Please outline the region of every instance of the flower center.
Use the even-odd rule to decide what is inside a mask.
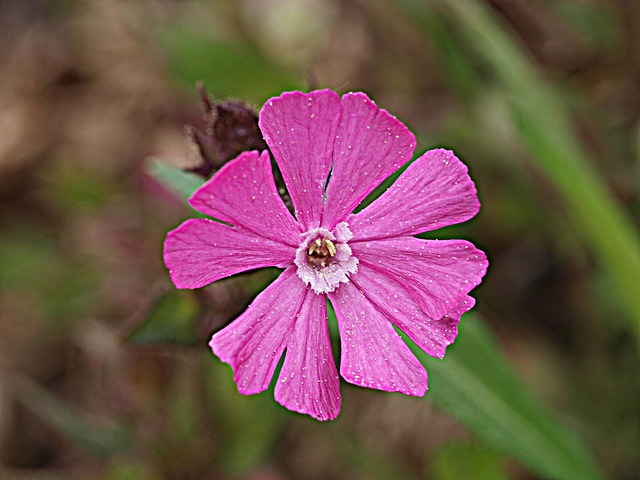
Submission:
[[[335,244],[329,239],[324,237],[322,238],[317,238],[309,247],[307,253],[307,263],[314,268],[319,269],[327,266],[336,254],[337,250]]]
[[[341,284],[349,281],[348,276],[357,271],[358,260],[353,256],[350,248],[347,243],[353,236],[346,222],[342,222],[336,226],[333,232],[323,228],[312,229],[302,235],[303,239],[296,253],[295,263],[298,268],[298,276],[318,294],[332,292]]]

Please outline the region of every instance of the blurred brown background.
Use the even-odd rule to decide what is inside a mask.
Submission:
[[[339,91],[366,90],[377,103],[408,124],[420,140],[417,153],[437,144],[453,148],[469,166],[484,208],[477,220],[446,233],[471,239],[491,255],[491,271],[477,294],[479,312],[490,322],[507,356],[538,399],[579,431],[607,475],[622,479],[640,478],[640,390],[637,343],[597,261],[567,220],[557,192],[526,149],[507,111],[505,96],[484,63],[471,49],[452,43],[438,2],[422,2],[432,17],[415,18],[407,2],[348,0],[257,1],[101,0],[5,0],[0,3],[0,478],[197,479],[285,479],[456,478],[456,463],[474,465],[473,478],[539,478],[517,462],[485,448],[470,432],[426,401],[343,386],[343,409],[338,421],[325,425],[282,410],[267,393],[249,400],[237,394],[228,369],[210,355],[205,339],[244,308],[271,272],[239,277],[182,298],[177,312],[195,320],[194,337],[171,345],[131,345],[123,340],[172,288],[160,257],[165,233],[192,213],[145,172],[145,158],[155,155],[185,166],[195,162],[182,128],[200,121],[194,82],[202,78],[214,99],[241,98],[256,106],[287,88],[331,87]],[[526,1],[488,0],[482,2],[502,23],[507,34],[546,81],[561,93],[572,115],[574,131],[619,205],[637,220],[640,89],[640,4],[633,0]]]

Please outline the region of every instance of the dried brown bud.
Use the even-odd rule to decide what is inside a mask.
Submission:
[[[190,125],[185,126],[185,131],[193,148],[195,159],[195,166],[188,170],[206,178],[210,177],[226,163],[236,157],[244,151],[256,150],[261,151],[268,149],[258,125],[258,116],[254,109],[244,102],[237,100],[230,100],[219,102],[215,102],[210,99],[202,82],[198,82],[196,86],[201,103],[205,124],[204,132]],[[287,208],[293,211],[292,203],[286,191],[286,187],[278,169],[274,167],[274,175],[276,186]]]
[[[264,150],[268,148],[264,141],[258,125],[258,117],[254,111],[242,101],[225,101],[215,105],[216,118],[213,127],[213,133],[221,156],[225,162],[236,157],[239,153],[249,150]]]

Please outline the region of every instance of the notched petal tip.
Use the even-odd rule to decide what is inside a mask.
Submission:
[[[290,410],[309,415],[321,421],[335,418],[339,414],[341,400],[338,374],[332,352],[327,323],[326,300],[324,295],[317,295],[307,291],[306,297],[296,318],[295,323],[288,339],[284,362],[276,385],[274,394],[276,401]]]
[[[242,315],[213,336],[210,345],[215,355],[232,367],[239,392],[246,395],[262,392],[268,388],[279,361],[286,347],[287,341],[307,292],[296,276],[293,267],[285,271],[257,297]]]
[[[209,343],[209,347],[211,348],[213,354],[222,362],[228,365],[231,369],[234,382],[239,393],[246,396],[260,393],[264,391],[268,388],[268,383],[262,385],[252,384],[248,384],[245,382],[239,369],[239,362],[234,357],[226,355],[224,347],[216,342],[216,335],[214,335]]]
[[[322,215],[324,186],[331,166],[335,134],[340,115],[340,100],[337,94],[329,90],[318,90],[308,93],[298,91],[285,93],[266,102],[259,115],[260,128],[279,168],[292,201],[298,222],[306,229],[318,227]]]
[[[463,314],[467,313],[469,311],[474,307],[476,302],[474,298],[470,296],[466,296],[459,304],[442,318],[437,322],[449,331],[449,335],[444,338],[440,351],[426,352],[435,358],[443,359],[447,349],[456,341],[459,331],[459,323]]]
[[[266,101],[262,110],[277,106],[279,102],[294,99],[311,99],[311,101],[320,98],[331,98],[339,100],[339,95],[335,92],[329,89],[317,89],[309,92],[305,92],[298,90],[285,92]]]
[[[423,396],[427,389],[428,380],[425,368],[416,358],[385,316],[355,284],[351,282],[340,286],[336,291],[328,295],[336,313],[340,333],[342,354],[340,364],[340,373],[347,382],[363,387],[415,396]]]
[[[377,109],[377,112],[388,120],[387,129],[389,128],[393,129],[386,131],[396,138],[401,136],[404,137],[407,147],[411,149],[412,154],[417,144],[416,137],[407,126],[394,115],[387,110],[378,106],[375,101],[370,98],[365,92],[350,92],[343,95],[342,99],[343,101],[353,99],[361,102],[373,108]]]
[[[205,214],[234,226],[242,228],[268,240],[272,240],[292,246],[297,245],[301,228],[285,206],[279,194],[274,181],[269,152],[265,150],[260,153],[256,151],[244,152],[217,172],[212,179],[207,182],[193,194],[189,201],[193,208]]]
[[[227,163],[221,168],[209,179],[203,184],[192,194],[188,200],[188,202],[192,208],[205,214],[209,214],[205,206],[205,211],[202,210],[203,205],[206,205],[210,199],[212,185],[215,185],[219,183],[221,177],[225,177],[229,171],[237,168],[237,164],[240,163],[255,161],[261,156],[260,152],[256,150],[241,152],[237,157]],[[265,150],[262,154],[267,153]]]
[[[467,297],[459,302],[451,311],[439,319],[434,319],[426,314],[396,280],[378,272],[370,267],[363,265],[352,281],[359,290],[365,292],[367,297],[381,314],[414,342],[421,349],[429,355],[438,358],[442,358],[448,345],[454,342],[458,332],[457,328],[459,320],[461,314],[469,310],[474,304],[473,298]]]
[[[219,332],[216,332],[212,337],[208,344],[211,349],[213,354],[219,358],[223,362],[229,364],[230,362],[230,358],[226,356],[223,348],[219,345],[217,341],[217,337]]]
[[[332,409],[325,409],[321,408],[315,409],[310,409],[297,404],[276,398],[277,402],[288,410],[304,415],[308,415],[316,420],[323,422],[335,420],[338,416],[340,412],[340,407],[341,399],[339,396],[335,399],[339,407]]]
[[[455,156],[453,152],[443,149],[434,149],[426,152],[409,166],[389,189],[367,207],[349,218],[349,223],[353,223],[354,239],[359,240],[382,238],[390,238],[395,236],[414,235],[467,221],[475,216],[480,208],[476,187],[468,172],[467,166]]]
[[[231,369],[234,382],[239,393],[243,395],[251,395],[260,393],[264,391],[268,388],[268,383],[260,385],[261,384],[247,384],[244,380],[240,370],[241,363],[232,355],[227,355],[223,341],[217,342],[217,334],[214,334],[209,344],[213,354],[222,362],[228,365]]]
[[[163,258],[165,265],[169,272],[170,278],[174,284],[178,289],[197,289],[212,283],[203,272],[197,272],[188,265],[181,261],[183,255],[187,255],[191,245],[198,241],[192,229],[197,228],[198,219],[189,219],[174,229],[167,233],[163,247]]]
[[[411,159],[416,145],[415,137],[405,125],[385,110],[379,108],[364,92],[347,93],[342,97],[340,105],[340,119],[333,147],[333,168],[326,192],[326,202],[324,210],[323,225],[329,228],[344,220],[365,197],[387,177]]]
[[[433,319],[440,319],[449,312],[474,288],[479,285],[486,272],[488,262],[485,254],[468,241],[460,240],[425,240],[414,237],[397,237],[393,238],[350,243],[352,250],[362,266],[369,267],[392,279],[404,289],[426,315]]]
[[[476,185],[470,175],[468,167],[453,151],[441,148],[426,151],[424,155],[432,162],[441,163],[438,175],[444,178],[449,178],[453,185],[446,185],[452,187],[452,191],[443,190],[440,194],[447,195],[455,192],[460,199],[459,204],[452,208],[462,217],[456,219],[457,223],[465,221],[475,217],[481,208]]]
[[[164,246],[164,260],[174,284],[179,288],[200,288],[220,279],[242,272],[265,267],[291,264],[292,256],[292,248],[284,244],[260,237],[248,231],[232,227],[207,219],[189,219],[167,235]]]

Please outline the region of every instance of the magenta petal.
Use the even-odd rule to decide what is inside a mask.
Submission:
[[[416,144],[414,135],[399,121],[384,110],[380,109],[363,93],[349,93],[342,97],[340,122],[333,151],[333,168],[327,191],[327,199],[322,225],[330,229],[345,218],[376,186],[401,166],[411,159]]]
[[[427,152],[413,163],[408,168],[388,190],[369,206],[348,220],[354,234],[354,240],[381,238],[408,234],[412,235],[465,221],[471,218],[478,212],[480,205],[478,201],[475,186],[468,174],[468,169],[450,150],[436,149]]]
[[[164,246],[164,260],[174,284],[179,288],[199,288],[220,279],[240,272],[269,266],[284,267],[292,264],[295,251],[292,247],[257,236],[252,233],[225,225],[208,219],[190,219],[168,234]]]
[[[469,242],[462,240],[424,240],[412,237],[398,237],[390,239],[376,240],[350,243],[353,254],[362,265],[369,266],[399,283],[427,315],[434,319],[441,318],[458,305],[472,289],[479,284],[486,271],[488,264],[485,254]]]
[[[298,221],[307,229],[319,227],[323,204],[323,192],[331,164],[334,140],[340,115],[340,99],[336,93],[328,90],[322,90],[309,93],[295,92],[287,92],[266,102],[260,113],[259,122],[260,128],[279,166],[295,208]]]
[[[284,351],[296,317],[302,306],[307,290],[295,273],[295,268],[289,268],[260,294],[256,298],[243,314],[222,330],[214,334],[209,344],[215,354],[224,362],[229,364],[234,369],[234,378],[240,393],[245,394],[258,393],[267,389],[272,378],[277,365]]]
[[[388,391],[398,391],[408,395],[421,396],[427,391],[427,372],[412,353],[388,320],[366,296],[367,292],[360,291],[353,283],[349,282],[341,285],[336,291],[328,294],[337,317],[341,340],[341,358],[340,373],[345,380],[356,385]]]
[[[310,415],[315,418],[322,421],[336,418],[340,410],[341,401],[338,376],[331,348],[327,325],[326,297],[308,290],[305,299],[287,343],[285,359],[275,391],[275,399],[281,404],[291,410]]]
[[[357,288],[366,293],[368,297],[385,316],[411,338],[416,345],[430,355],[439,358],[443,358],[447,346],[453,343],[457,335],[457,328],[461,315],[472,308],[475,303],[474,298],[466,296],[455,308],[440,319],[434,319],[425,314],[416,303],[397,282],[367,266],[360,264],[358,273],[352,276],[351,280]]]
[[[193,194],[189,202],[196,210],[231,224],[253,232],[261,236],[297,247],[302,230],[285,206],[276,189],[274,181],[268,152],[249,151],[243,153],[220,169],[215,175]]]

